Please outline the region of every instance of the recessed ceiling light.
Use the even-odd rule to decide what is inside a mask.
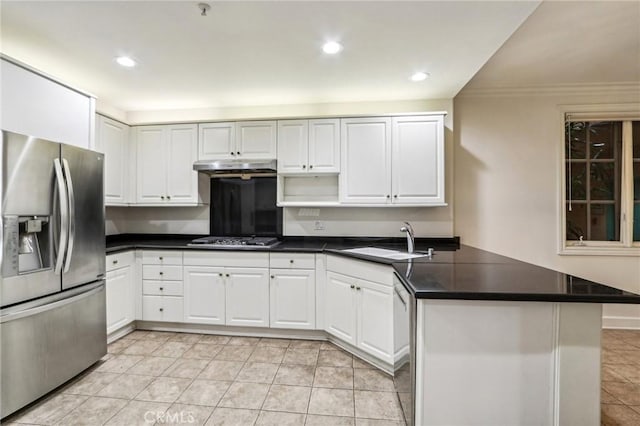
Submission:
[[[416,72],[411,76],[411,80],[415,82],[422,81],[429,77],[430,74],[429,73],[421,72]]]
[[[121,56],[116,58],[116,62],[120,65],[124,67],[132,67],[136,66],[136,61],[129,57],[125,56]]]
[[[341,51],[343,47],[340,43],[332,41],[324,44],[322,48],[325,53],[330,54],[335,54]]]

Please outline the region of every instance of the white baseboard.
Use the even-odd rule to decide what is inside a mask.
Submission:
[[[629,329],[640,330],[640,317],[634,317],[612,316],[603,316],[603,329]]]

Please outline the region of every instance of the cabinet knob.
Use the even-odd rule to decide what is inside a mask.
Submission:
[[[163,275],[163,272],[159,272],[159,275]]]
[[[172,198],[169,196],[167,196],[167,199],[169,200]]]
[[[356,287],[356,290],[361,290],[361,287]]]
[[[219,276],[222,277],[223,275],[223,273],[219,273]]]
[[[238,155],[242,155],[241,154],[239,151],[235,153]]]
[[[313,167],[313,165],[309,165],[309,169],[312,169]]]
[[[305,169],[306,169],[306,165],[302,165],[302,168]]]
[[[112,262],[114,265],[118,263],[118,260],[113,260],[113,262]]]
[[[397,193],[396,195],[395,193],[394,198],[396,198],[397,200],[398,196]]]
[[[355,288],[355,285],[351,284],[353,285],[350,285],[350,288],[353,289]]]
[[[387,194],[386,197],[388,200],[390,197],[390,195]]]
[[[165,198],[165,196],[161,196],[161,199],[164,200]]]
[[[276,277],[273,275],[271,275],[271,279],[274,279]]]
[[[294,262],[293,258],[292,260],[291,258],[290,263],[293,264]]]
[[[230,153],[232,156],[236,154],[234,152],[230,152]]]
[[[162,312],[163,312],[163,308],[159,308],[159,311]]]
[[[227,274],[224,275],[227,277],[231,276],[227,273]]]
[[[160,287],[159,290],[162,291],[163,291],[163,287]]]
[[[160,255],[159,260],[162,261],[163,259],[162,255],[161,257]]]

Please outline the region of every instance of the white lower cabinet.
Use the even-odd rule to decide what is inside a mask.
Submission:
[[[390,268],[380,265],[369,265],[365,262],[343,258],[335,259],[330,257],[328,261],[324,303],[325,307],[324,318],[325,330],[339,339],[348,343],[387,363],[394,363],[393,318],[393,297],[392,272]],[[377,278],[381,283],[362,278],[363,276]],[[344,272],[354,274],[348,276]]]
[[[111,333],[129,324],[135,320],[135,291],[134,258],[133,251],[107,256],[106,264],[108,270],[106,274],[106,310],[107,334]]]
[[[327,332],[348,343],[356,346],[356,307],[355,278],[332,272],[327,272],[327,276],[325,292],[325,328]]]
[[[183,321],[183,297],[173,296],[143,295],[142,312],[143,320],[150,321],[179,322]]]
[[[225,268],[225,279],[227,280],[226,293],[226,324],[229,325],[263,327],[269,327],[269,289],[268,268],[249,268],[243,269],[237,268]]]
[[[189,323],[220,324],[224,325],[226,320],[225,307],[225,289],[224,268],[216,267],[184,266],[184,283],[185,287],[184,298],[184,321]]]
[[[275,328],[306,329],[315,329],[315,269],[271,269],[270,296],[270,327]]]
[[[185,251],[184,256],[184,266],[183,271],[185,287],[184,322],[259,327],[269,327],[269,253],[210,252],[200,251]]]

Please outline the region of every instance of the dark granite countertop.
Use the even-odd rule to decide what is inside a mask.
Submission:
[[[394,270],[409,292],[419,299],[509,300],[516,301],[617,303],[640,304],[640,295],[617,289],[598,283],[467,246],[461,245],[459,250],[446,252],[438,252],[430,259],[425,257],[407,261],[393,263]]]
[[[269,248],[255,247],[240,249],[236,248],[196,247],[186,245],[192,240],[203,235],[131,234],[107,236],[106,249],[107,254],[134,249],[151,249],[290,252],[325,253],[353,258],[392,266],[408,291],[420,299],[510,300],[517,301],[615,303],[640,304],[640,295],[620,290],[601,284],[475,248],[459,244],[459,237],[449,238],[416,239],[416,251],[420,252],[432,248],[436,249],[433,257],[420,257],[410,260],[399,261],[380,257],[344,252],[344,248],[373,247],[401,250],[406,248],[405,238],[307,237],[284,237],[277,246]]]

